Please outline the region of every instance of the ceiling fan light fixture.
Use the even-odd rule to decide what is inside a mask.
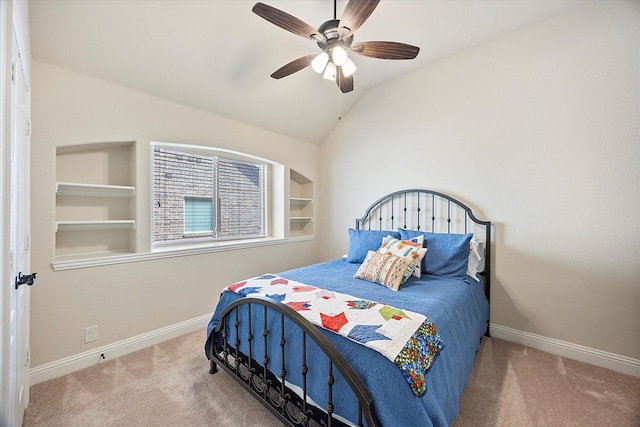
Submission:
[[[335,46],[332,50],[332,59],[335,65],[337,66],[341,66],[349,59],[347,53],[343,47],[339,46]]]
[[[336,67],[334,63],[330,62],[329,62],[326,67],[324,71],[323,78],[328,80],[332,80],[335,81],[336,75]]]
[[[355,65],[351,59],[347,58],[347,59],[341,67],[344,76],[347,77],[351,76],[357,69],[356,65]]]
[[[325,52],[321,53],[315,57],[311,63],[311,65],[314,71],[318,73],[322,73],[325,69],[329,60],[329,55]]]

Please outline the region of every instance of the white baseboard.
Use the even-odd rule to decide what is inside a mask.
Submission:
[[[559,340],[491,323],[490,326],[490,336],[521,344],[536,349],[561,356],[613,370],[622,373],[640,377],[640,360]]]
[[[105,360],[112,359],[194,331],[206,327],[212,315],[208,314],[152,331],[68,357],[44,364],[31,369],[29,378],[32,385],[86,368],[97,364]],[[203,350],[204,348],[204,337],[203,335]]]
[[[172,325],[101,347],[41,365],[30,370],[30,384],[32,385],[86,368],[97,364],[106,359],[112,359],[203,328],[207,325],[211,315],[209,314]],[[640,360],[603,351],[499,325],[491,323],[490,328],[491,336],[524,345],[532,348],[614,370],[622,373],[640,377]]]

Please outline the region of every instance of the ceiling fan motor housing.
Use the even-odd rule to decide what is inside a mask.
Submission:
[[[352,34],[345,38],[341,38],[338,28],[340,21],[335,19],[327,21],[321,25],[318,29],[319,32],[324,35],[326,41],[320,41],[316,43],[323,51],[330,53],[334,46],[339,45],[345,48],[350,47],[353,41],[354,35]]]

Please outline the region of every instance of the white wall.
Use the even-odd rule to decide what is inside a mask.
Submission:
[[[327,259],[346,253],[348,229],[370,203],[388,192],[405,188],[428,188],[454,195],[472,207],[479,218],[493,221],[495,228],[491,323],[640,360],[640,137],[638,119],[640,115],[640,2],[591,2],[552,19],[511,34],[432,65],[368,92],[321,146],[321,229],[327,231],[321,241],[321,258]]]
[[[136,141],[137,194],[136,198],[138,247],[149,247],[149,141],[178,142],[232,149],[276,161],[296,170],[317,183],[319,146],[266,131],[39,62],[33,62],[32,205],[32,270],[38,272],[38,280],[31,293],[31,332],[32,368],[171,325],[212,313],[222,288],[238,280],[267,272],[277,272],[317,261],[317,243],[310,241],[184,257],[54,272],[50,266],[54,258],[55,186],[55,147],[93,142]],[[89,344],[83,344],[84,327],[98,324],[99,341]]]

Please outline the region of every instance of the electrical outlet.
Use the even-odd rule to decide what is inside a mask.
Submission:
[[[95,325],[94,326],[86,327],[84,331],[84,344],[89,343],[98,340],[98,327],[99,326]]]

